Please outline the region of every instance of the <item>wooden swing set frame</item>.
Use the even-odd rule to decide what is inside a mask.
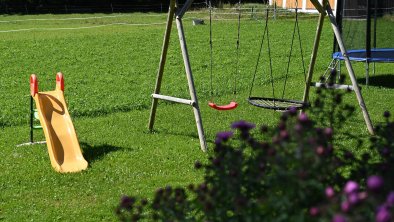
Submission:
[[[207,151],[207,147],[198,100],[195,88],[193,76],[186,42],[182,20],[183,17],[192,4],[194,0],[187,0],[185,4],[180,8],[176,0],[170,0],[166,29],[165,31],[159,67],[157,74],[155,88],[152,97],[152,102],[148,127],[151,132],[153,129],[159,99],[192,106],[195,118],[201,150],[205,152]],[[324,17],[328,16],[335,36],[345,61],[346,67],[352,83],[353,90],[355,93],[365,121],[368,130],[370,134],[374,134],[374,129],[360,90],[356,80],[353,68],[347,55],[346,54],[346,50],[340,32],[330,5],[328,0],[310,0],[320,14],[319,18],[312,52],[304,90],[303,102],[307,104],[309,97],[309,93],[318,51],[324,21]],[[161,86],[167,55],[172,26],[175,17],[175,19],[180,45],[182,53],[189,91],[191,99],[187,99],[179,98],[160,94]]]

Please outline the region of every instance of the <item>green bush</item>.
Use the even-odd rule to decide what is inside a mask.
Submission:
[[[283,113],[277,126],[273,128],[262,126],[256,132],[254,124],[243,121],[233,123],[230,131],[217,133],[214,151],[205,165],[197,161],[194,168],[205,171],[203,183],[192,184],[185,188],[176,188],[168,187],[158,189],[153,200],[149,202],[145,199],[137,201],[135,197],[124,196],[116,211],[120,221],[136,221],[143,219],[158,221],[324,221],[376,221],[380,222],[391,221],[391,208],[394,204],[393,181],[393,144],[394,123],[389,121],[390,113],[385,111],[386,123],[376,127],[376,135],[371,138],[372,143],[371,148],[379,150],[380,160],[373,164],[368,164],[369,154],[364,154],[357,157],[347,150],[335,143],[335,132],[339,132],[346,119],[354,113],[354,107],[342,104],[343,93],[319,89],[317,93],[320,95],[308,113],[298,114],[296,109],[290,108],[288,112]],[[340,170],[350,166],[350,176],[345,178]],[[351,138],[351,132],[346,134]]]

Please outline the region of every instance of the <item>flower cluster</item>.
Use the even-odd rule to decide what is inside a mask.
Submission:
[[[304,216],[304,209],[322,200],[323,195],[315,195],[322,191],[326,185],[341,177],[335,170],[336,166],[329,163],[341,161],[335,156],[332,143],[333,129],[315,127],[315,124],[305,112],[298,116],[296,109],[291,109],[287,112],[283,113],[277,126],[271,129],[265,126],[259,128],[260,136],[272,139],[267,140],[259,140],[253,134],[257,125],[244,121],[238,121],[231,125],[232,131],[221,132],[217,134],[213,153],[206,164],[195,162],[195,169],[204,170],[204,181],[195,185],[191,184],[187,189],[190,196],[186,196],[186,189],[166,187],[158,190],[150,206],[153,210],[148,219],[156,221],[242,221],[246,220],[255,221],[271,221],[283,212],[288,213],[282,217],[286,221],[291,221]],[[126,211],[131,208],[123,207]]]
[[[368,221],[387,222],[393,220],[394,200],[394,134],[394,123],[389,120],[390,112],[383,113],[387,122],[376,127],[377,134],[371,138],[371,147],[376,150],[376,155],[367,153],[357,156],[335,143],[335,135],[340,130],[341,126],[354,109],[341,104],[341,97],[334,93],[327,95],[318,91],[319,99],[314,103],[318,107],[308,113],[299,114],[295,108],[291,108],[282,114],[276,127],[258,126],[246,121],[239,121],[232,124],[231,130],[216,134],[215,147],[207,163],[195,162],[195,169],[204,171],[204,180],[198,184],[191,184],[186,188],[173,188],[169,186],[157,190],[153,200],[149,204],[146,199],[138,200],[132,197],[123,197],[116,211],[119,219],[123,221],[137,221],[143,219],[151,221],[321,221],[343,222],[350,221]],[[345,178],[338,169],[349,167],[349,175]],[[325,102],[329,97],[331,102]]]
[[[384,187],[384,180],[381,176],[373,175],[368,177],[363,190],[357,182],[350,180],[345,184],[341,192],[336,193],[332,187],[327,187],[325,193],[328,204],[310,208],[310,213],[311,215],[324,221],[324,218],[329,220],[331,216],[331,222],[361,221],[365,221],[388,222],[392,221],[393,217],[392,213],[394,205],[394,191],[385,192]]]
[[[353,115],[355,111],[354,107],[343,102],[343,97],[347,94],[351,92],[349,87],[346,91],[330,90],[325,90],[333,86],[337,77],[337,73],[335,69],[333,69],[327,83],[322,85],[321,88],[316,89],[316,98],[313,103],[313,109],[309,109],[314,120],[321,125],[330,127],[339,130],[345,124],[342,124]],[[344,74],[339,77],[339,84],[344,84],[345,78]],[[326,81],[324,77],[321,77],[321,83]]]
[[[120,201],[120,205],[116,208],[115,212],[118,217],[120,221],[138,221],[143,218],[143,213],[147,206],[148,202],[146,199],[137,200],[136,198],[127,196],[123,196]]]
[[[377,152],[381,160],[381,161],[370,166],[370,165],[366,166],[365,171],[371,174],[378,172],[385,178],[394,178],[394,170],[393,172],[394,166],[394,121],[390,120],[391,114],[387,111],[382,115],[385,119],[384,123],[379,124],[375,127],[376,135],[370,138],[371,144],[371,149]],[[389,187],[394,187],[394,179],[389,180],[385,181]]]
[[[173,188],[170,186],[166,186],[168,187],[158,189],[156,192],[152,205],[151,205],[154,211],[152,214],[152,219],[155,221],[165,221],[171,218],[171,221],[187,221],[188,217],[186,213],[191,210],[187,197],[185,189],[181,188]]]
[[[394,185],[393,180],[394,176],[393,167],[393,157],[391,153],[394,148],[393,138],[394,128],[394,122],[389,121],[390,112],[384,112],[385,123],[376,125],[376,135],[371,137],[372,147],[371,151],[377,151],[380,161],[372,163],[368,163],[369,155],[364,154],[361,160],[354,158],[352,160],[358,162],[356,165],[361,166],[354,169],[352,175],[353,179],[346,182],[341,191],[335,192],[331,186],[326,188],[326,197],[327,203],[320,206],[310,208],[310,213],[321,220],[326,219],[335,222],[358,221],[365,221],[388,222],[393,221],[394,217]],[[363,173],[355,173],[358,171]]]

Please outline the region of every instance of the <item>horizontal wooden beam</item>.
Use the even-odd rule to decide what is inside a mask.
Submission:
[[[353,91],[354,89],[352,85],[333,84],[323,83],[315,82],[317,83],[312,82],[311,85],[311,86],[324,88],[331,89],[340,89],[349,90]]]
[[[152,97],[156,99],[160,99],[173,102],[189,105],[190,105],[194,106],[195,102],[194,101],[180,98],[169,96],[157,94],[152,94]]]

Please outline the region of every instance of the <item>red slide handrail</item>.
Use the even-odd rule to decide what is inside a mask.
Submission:
[[[30,92],[32,97],[34,97],[38,92],[38,82],[37,78],[35,74],[32,74],[30,77]]]
[[[233,101],[232,102],[226,105],[218,105],[212,102],[209,102],[208,105],[212,108],[220,111],[231,110],[235,109],[238,105],[239,104]]]
[[[64,78],[62,73],[60,72],[58,72],[56,76],[56,82],[57,88],[61,90],[62,91],[64,91]]]

